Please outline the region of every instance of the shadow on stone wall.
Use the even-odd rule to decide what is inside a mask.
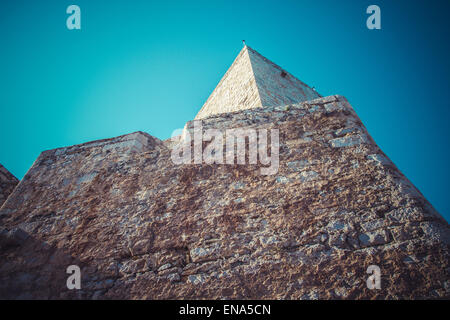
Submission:
[[[99,273],[96,266],[79,260],[61,249],[57,248],[35,238],[21,229],[15,228],[10,230],[0,227],[0,299],[6,300],[53,299],[102,299],[107,287],[114,285],[112,280],[107,281],[108,275]],[[66,271],[69,265],[78,265],[81,270],[81,289],[68,290],[66,283],[69,275]],[[122,295],[127,297],[127,292],[122,290]]]

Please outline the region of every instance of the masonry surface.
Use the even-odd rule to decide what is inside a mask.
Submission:
[[[19,182],[17,178],[13,175],[4,167],[0,164],[0,207],[8,197],[11,194],[15,187],[18,183]]]
[[[171,160],[171,144],[142,132],[43,152],[0,209],[0,297],[10,299],[36,298],[125,299],[380,299],[449,298],[449,225],[378,147],[346,99],[341,96],[330,96],[286,105],[246,108],[212,113],[202,119],[203,130],[235,128],[276,128],[280,130],[280,166],[276,175],[260,175],[260,165],[199,164],[175,165]],[[82,290],[68,290],[66,268],[73,264],[81,266]],[[381,270],[381,290],[369,290],[366,285],[367,267],[377,264]],[[185,129],[190,130],[193,122],[188,122]]]

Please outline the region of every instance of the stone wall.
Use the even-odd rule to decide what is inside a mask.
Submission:
[[[345,97],[331,96],[299,104],[246,110],[210,117],[203,120],[203,127],[222,129],[244,127],[280,129],[280,166],[276,175],[262,176],[259,165],[198,164],[176,165],[171,161],[171,150],[159,140],[142,133],[66,148],[43,152],[0,211],[0,293],[0,298],[179,299],[376,299],[449,298],[449,225],[376,145]],[[72,264],[81,266],[82,289],[73,291],[66,289],[66,267]],[[377,264],[381,270],[381,290],[369,290],[366,285],[367,267]],[[138,141],[143,147],[134,148],[136,143],[122,141]],[[185,128],[191,130],[192,121]]]
[[[19,182],[17,178],[13,175],[4,167],[0,164],[0,208],[4,202],[8,197],[18,183]]]

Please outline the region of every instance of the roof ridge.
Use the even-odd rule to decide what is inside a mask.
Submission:
[[[201,112],[210,100],[212,98],[213,94],[226,79],[231,72],[231,71],[236,64],[242,56],[246,50],[243,50],[249,47],[246,45],[244,45],[244,46],[240,51],[239,53],[233,61],[233,62],[222,77],[219,82],[215,87],[214,89],[208,97],[207,99],[198,112],[199,113]]]

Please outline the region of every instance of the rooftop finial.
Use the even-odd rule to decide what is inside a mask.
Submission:
[[[242,40],[244,46],[245,48],[246,44],[245,40]]]

